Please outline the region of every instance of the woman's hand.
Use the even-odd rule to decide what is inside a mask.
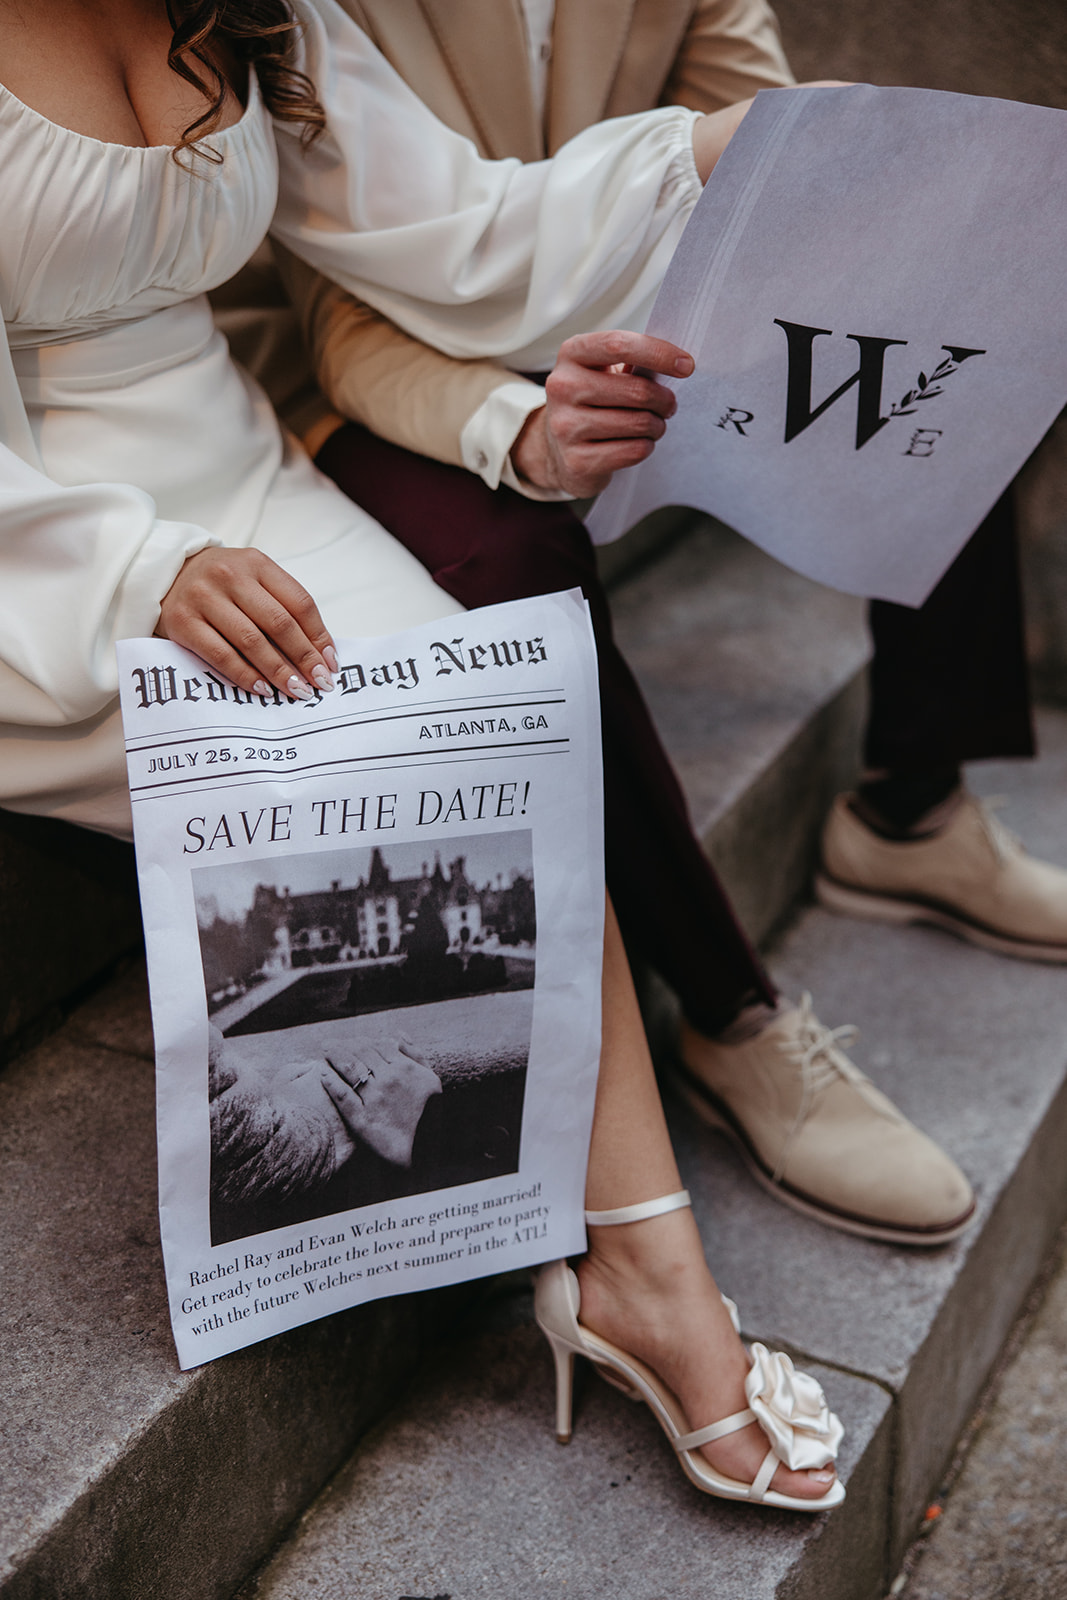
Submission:
[[[562,345],[557,363],[546,383],[546,406],[531,414],[512,448],[511,459],[517,473],[540,488],[559,489],[581,499],[603,491],[615,470],[638,463],[651,454],[677,404],[672,390],[629,369],[634,367],[683,379],[694,371],[694,359],[673,343],[624,330],[573,336]]]
[[[715,112],[703,116],[693,126],[693,150],[700,180],[706,184],[718,160],[752,104],[754,99],[750,98]],[[839,80],[811,80],[796,87],[851,87],[850,82]]]
[[[156,633],[195,652],[214,670],[249,692],[268,694],[275,688],[294,699],[311,699],[316,689],[332,691],[338,661],[332,640],[309,593],[263,552],[244,548],[208,548],[188,558],[162,602]]]
[[[702,116],[693,126],[693,148],[696,165],[701,182],[706,184],[718,160],[752,104],[754,99],[750,98],[715,112]]]

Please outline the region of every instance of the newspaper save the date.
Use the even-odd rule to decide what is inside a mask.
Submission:
[[[1067,157],[1067,111],[936,91],[862,86],[762,91],[721,158],[679,243],[647,328],[692,353],[697,372],[674,386],[679,409],[650,459],[617,475],[589,518],[594,539],[611,540],[655,507],[676,503],[707,510],[801,573],[841,590],[920,605],[1067,402],[1067,210],[1059,200]]]
[[[305,702],[238,691],[186,650],[157,639],[120,642],[119,669],[156,1045],[161,1231],[174,1337],[185,1369],[358,1302],[525,1266],[584,1249],[583,1190],[598,1061],[604,897],[600,737],[595,649],[585,603],[578,591],[471,611],[385,638],[337,641],[342,668],[336,690]]]

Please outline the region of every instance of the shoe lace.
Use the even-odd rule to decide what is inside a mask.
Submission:
[[[847,1081],[869,1100],[870,1081],[844,1052],[859,1038],[859,1030],[853,1023],[831,1028],[821,1023],[814,1013],[810,992],[805,992],[800,1000],[798,1025],[794,1037],[779,1041],[778,1048],[799,1066],[801,1077],[801,1098],[795,1118],[783,1144],[774,1173],[774,1181],[781,1180],[792,1143],[799,1133],[811,1110],[817,1093],[825,1086],[838,1079]]]

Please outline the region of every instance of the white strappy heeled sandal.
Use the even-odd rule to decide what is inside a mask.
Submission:
[[[829,1411],[820,1385],[807,1374],[796,1371],[788,1355],[770,1352],[758,1342],[750,1350],[752,1365],[745,1384],[748,1407],[709,1425],[692,1431],[677,1399],[646,1364],[579,1324],[580,1292],[577,1277],[565,1261],[556,1261],[540,1269],[535,1292],[535,1319],[549,1342],[556,1367],[556,1435],[562,1444],[571,1438],[574,1358],[579,1354],[589,1360],[606,1380],[649,1406],[677,1453],[682,1469],[700,1491],[714,1496],[812,1513],[835,1507],[845,1499],[845,1489],[839,1479],[818,1499],[802,1499],[769,1489],[769,1485],[780,1462],[795,1470],[823,1467],[833,1462],[844,1431],[838,1418]],[[701,1452],[701,1447],[757,1421],[771,1444],[753,1482],[748,1485],[718,1472]],[[585,1212],[591,1226],[611,1226],[643,1220],[691,1205],[687,1190],[651,1201],[602,1212]],[[739,1327],[735,1306],[723,1295],[735,1327]]]

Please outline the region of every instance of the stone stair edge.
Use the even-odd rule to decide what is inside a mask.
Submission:
[[[268,1341],[276,1347],[265,1360],[255,1346],[232,1359],[238,1372],[195,1369],[190,1384],[134,1436],[101,1475],[86,1485],[34,1547],[0,1568],[0,1592],[6,1600],[137,1600],[152,1594],[172,1600],[227,1600],[268,1549],[276,1545],[362,1438],[389,1410],[464,1295],[437,1290],[415,1305],[416,1296],[355,1308]],[[205,1433],[226,1440],[214,1471],[183,1473],[175,1486],[174,1460],[202,1458]],[[182,1497],[181,1513],[158,1525],[158,1505],[172,1503],[177,1489]],[[317,1438],[313,1450],[294,1448],[312,1414]]]
[[[750,938],[760,947],[772,939],[778,927],[809,891],[823,821],[836,794],[848,788],[855,779],[866,695],[865,669],[860,665],[776,753],[742,795],[708,822],[702,830],[703,843],[726,887]]]
[[[236,1592],[232,1600],[297,1600],[312,1592],[327,1600],[394,1600],[394,1596],[507,1595],[509,1600],[542,1600],[562,1592],[576,1600],[665,1600],[666,1595],[728,1594],[731,1600],[857,1600],[880,1595],[887,1535],[888,1479],[894,1422],[890,1397],[877,1384],[812,1365],[810,1371],[825,1385],[834,1377],[852,1420],[842,1459],[853,1515],[813,1519],[707,1499],[682,1484],[671,1452],[644,1408],[625,1403],[594,1378],[579,1387],[575,1437],[563,1453],[551,1436],[551,1363],[539,1332],[527,1322],[494,1331],[465,1324],[429,1357],[407,1396],[369,1435],[284,1538]],[[415,1511],[397,1469],[420,1418],[432,1418],[422,1465],[438,1485],[436,1516],[412,1550],[406,1519]],[[605,1514],[594,1487],[631,1462],[638,1440],[640,1469],[654,1474],[631,1513]],[[489,1446],[499,1509],[486,1506],[481,1485],[457,1483],[484,1433],[486,1408],[505,1412],[501,1438]],[[560,1556],[567,1586],[543,1569],[544,1545],[562,1508],[552,1489],[558,1472],[570,1480],[561,1492],[568,1522],[582,1525],[579,1554],[571,1540]],[[507,1522],[518,1493],[531,1510],[516,1552],[505,1535],[490,1539],[495,1516]],[[650,1571],[641,1565],[646,1534],[656,1542],[665,1516],[676,1521]],[[380,1484],[388,1487],[386,1502],[371,1522],[371,1498]],[[457,1440],[452,1460],[438,1460],[442,1436]],[[501,1334],[508,1339],[507,1377],[499,1379]],[[738,1548],[745,1554],[743,1578],[736,1572]],[[725,1571],[710,1563],[725,1556]]]
[[[930,1397],[919,1392],[911,1398],[903,1391],[891,1419],[884,1422],[875,1454],[868,1459],[867,1452],[876,1450],[873,1436],[855,1468],[873,1474],[861,1497],[868,1508],[854,1524],[852,1516],[839,1522],[832,1541],[805,1545],[804,1559],[792,1566],[774,1592],[793,1600],[807,1600],[819,1593],[833,1600],[858,1600],[859,1594],[875,1596],[878,1592],[873,1583],[863,1590],[855,1587],[862,1571],[871,1572],[870,1534],[875,1525],[873,1508],[881,1506],[887,1516],[891,1500],[884,1463],[891,1449],[891,1435],[899,1438],[895,1454],[900,1454],[899,1435],[915,1424],[915,1417],[929,1407]],[[995,1266],[985,1265],[980,1275],[986,1285],[993,1276],[998,1283],[1000,1305],[1009,1324],[1012,1316],[1016,1286],[1025,1294],[1033,1261],[1022,1261],[1025,1253],[1018,1250],[1018,1236],[1027,1237],[1041,1259],[1031,1222],[1035,1212],[1047,1221],[1051,1215],[1050,1207],[1061,1216],[1067,1200],[1062,1193],[1050,1194],[1050,1171],[1055,1173],[1054,1152],[1061,1147],[1067,1110],[1067,1092],[1061,1090],[1044,1121],[1041,1137],[1035,1141],[1026,1165],[1030,1170],[1025,1193],[1018,1194],[1010,1207],[1006,1237],[994,1252]],[[42,1552],[36,1570],[29,1568],[22,1574],[26,1586],[14,1585],[6,1591],[21,1600],[68,1593],[76,1600],[83,1594],[122,1594],[123,1575],[133,1571],[128,1546],[117,1540],[111,1553],[116,1557],[103,1587],[76,1588],[67,1559],[69,1548]],[[893,1550],[896,1554],[913,1531],[915,1509],[921,1509],[921,1485],[918,1499],[904,1511],[901,1506],[907,1497],[903,1489],[897,1491],[890,1530]],[[180,1584],[181,1573],[168,1577],[166,1592],[171,1596],[219,1594],[220,1598],[232,1592],[230,1575],[214,1589],[205,1586],[212,1574],[196,1571],[196,1584],[186,1592]],[[78,1531],[108,1518],[101,1518],[99,1501],[94,1505],[91,1492],[78,1503]],[[261,1530],[260,1552],[265,1544],[275,1544],[284,1533],[289,1509]],[[109,1037],[105,1027],[79,1027],[76,1018],[66,1031],[83,1039],[93,1032],[101,1039]],[[847,1566],[849,1588],[836,1589],[829,1579]],[[225,1407],[220,1403],[210,1408],[213,1422],[227,1432],[222,1413]],[[965,1419],[970,1401],[968,1392],[954,1398],[960,1409],[960,1420]],[[973,1307],[964,1306],[962,1327],[973,1325]],[[219,1495],[208,1495],[210,1513],[216,1513]],[[294,1496],[296,1513],[307,1493],[306,1485],[301,1493]],[[1003,1198],[994,1211],[990,1226],[997,1223],[998,1214],[1003,1208]],[[856,1524],[861,1524],[868,1536],[867,1542],[862,1541]],[[994,1348],[1000,1344],[1000,1328],[993,1335]],[[944,1343],[944,1336],[931,1337],[930,1343]],[[1014,1269],[1006,1274],[1002,1270],[1005,1260]],[[872,1383],[869,1378],[857,1373],[857,1381]],[[199,1547],[211,1542],[198,1536],[196,1542]],[[248,1353],[250,1364],[256,1362],[255,1350]],[[885,1571],[890,1574],[896,1569],[891,1560]],[[269,1498],[267,1483],[262,1485],[264,1499]],[[954,1320],[960,1326],[960,1314],[957,1310]],[[282,1427],[282,1437],[288,1438],[288,1430]],[[340,1447],[334,1460],[343,1453],[344,1445]],[[848,1371],[831,1365],[831,1371]],[[240,1412],[239,1398],[233,1410]],[[853,1493],[854,1507],[858,1497]],[[137,1039],[129,1041],[136,1047]]]
[[[159,1548],[159,1533],[152,1528],[153,1478],[166,1480],[163,1465],[169,1435],[182,1432],[182,1415],[200,1408],[221,1413],[226,1409],[231,1385],[221,1372],[217,1373],[210,1368],[199,1369],[156,1411],[149,1410],[142,1433],[134,1432],[104,1470],[92,1477],[58,1514],[55,1524],[22,1553],[18,1571],[0,1579],[0,1594],[18,1599],[55,1594],[54,1583],[79,1546],[93,1552],[83,1585],[71,1567],[65,1572],[63,1596],[112,1594],[123,1563],[136,1565],[134,1528],[140,1522],[146,1549]],[[78,1009],[55,1038],[57,1043],[84,1050],[102,1049],[151,1060],[151,1036],[144,1013],[133,1003],[143,981],[135,968]],[[739,799],[709,830],[713,848],[721,830],[735,827],[734,857],[740,859],[745,847],[736,843],[738,828],[736,816],[744,807]],[[410,1317],[406,1311],[402,1318],[403,1338],[423,1349],[421,1321],[417,1311]],[[247,1369],[262,1364],[265,1371],[276,1370],[265,1355],[255,1347],[234,1360]],[[773,790],[775,770],[784,753],[776,749],[760,775],[760,784]],[[196,1586],[188,1591],[190,1599],[209,1593],[227,1594],[228,1588],[205,1589],[206,1573],[197,1569]],[[388,1323],[392,1314],[381,1310],[397,1302],[382,1302],[365,1309],[372,1323]],[[401,1386],[418,1358],[393,1374],[392,1391]],[[337,1464],[335,1447],[326,1452],[319,1471],[326,1474]],[[168,1580],[168,1598],[181,1599],[180,1574]],[[676,525],[660,537],[668,550],[676,541],[679,531]],[[283,1523],[300,1510],[299,1495],[287,1503]],[[774,915],[780,916],[791,887],[780,892]],[[115,842],[91,836],[93,848],[106,850]],[[300,1492],[307,1499],[316,1492],[309,1476]],[[639,572],[655,565],[655,554],[638,562]],[[121,1005],[108,1007],[112,989],[121,995]],[[273,1523],[263,1534],[269,1544],[277,1530]],[[787,745],[803,739],[804,729],[801,725]],[[98,1585],[93,1573],[109,1573],[108,1581]],[[225,1484],[213,1475],[219,1498],[223,1496]],[[336,1398],[329,1398],[326,1411],[338,1410]],[[36,1054],[43,1060],[51,1047],[46,1043]],[[117,1498],[109,1503],[109,1476]],[[314,1334],[301,1335],[313,1349]],[[355,1435],[347,1434],[345,1448],[351,1448]],[[85,1530],[91,1526],[97,1531],[90,1540]],[[848,685],[831,699],[849,693]],[[300,1335],[289,1336],[299,1345]],[[119,1526],[124,1517],[130,1526]],[[25,819],[15,819],[18,828]]]
[[[958,1153],[977,1183],[980,1211],[975,1231],[940,1251],[904,1251],[853,1240],[803,1222],[753,1188],[738,1184],[736,1159],[700,1167],[707,1133],[672,1112],[676,1144],[717,1275],[740,1302],[745,1331],[788,1350],[820,1379],[848,1427],[842,1460],[850,1497],[814,1537],[791,1534],[781,1563],[783,1530],[744,1508],[745,1531],[712,1501],[721,1538],[701,1573],[735,1600],[882,1600],[920,1523],[1000,1349],[1067,1212],[1067,1171],[1060,1157],[1067,1132],[1067,1051],[1063,1048],[1064,1001],[1059,970],[991,958],[929,931],[868,928],[813,908],[802,915],[774,955],[794,990],[814,959],[816,975],[838,969],[836,1005],[876,954],[894,963],[906,957],[898,981],[912,995],[934,963],[940,975],[905,1027],[884,1031],[899,1006],[883,984],[860,1022],[883,1036],[885,1066],[909,1035],[912,1089],[937,1075],[922,1122]],[[507,1593],[510,1600],[539,1600],[556,1590],[533,1577],[552,1556],[550,1522],[520,1562],[493,1546],[482,1565],[450,1546],[444,1566],[434,1538],[412,1539],[392,1509],[381,1541],[370,1535],[367,1492],[408,1470],[413,1420],[445,1413],[429,1426],[445,1436],[473,1396],[452,1393],[453,1371],[428,1402],[419,1390],[360,1449],[239,1600],[303,1600],[311,1577],[322,1600],[392,1600],[393,1594]],[[627,1585],[609,1584],[603,1526],[590,1496],[625,1450],[635,1410],[609,1391],[610,1427],[602,1425],[581,1497],[583,1532],[567,1536],[568,1594],[586,1600],[611,1592],[632,1600],[707,1592],[657,1557],[627,1546]],[[483,1412],[472,1438],[499,1431],[495,1459],[507,1462],[519,1453],[534,1514],[552,1492],[538,1474],[539,1424],[515,1439],[506,1415],[515,1395],[515,1357],[497,1373],[483,1342],[457,1366],[478,1370]],[[1062,831],[1067,716],[1042,713],[1040,730],[1048,761],[1043,802],[1027,805],[1027,778],[1016,771],[1014,800],[1035,850],[1049,850]],[[673,1473],[657,1514],[669,1522],[669,1546],[699,1535],[698,1514]],[[439,1484],[460,1473],[468,1443],[446,1444],[419,1466]],[[531,1326],[516,1341],[536,1352],[538,1407],[548,1404],[549,1365]],[[458,1527],[482,1515],[478,1498],[453,1494],[441,1516]],[[1031,1021],[1031,1059],[1019,1062],[1013,1050],[1019,1018]],[[1010,789],[1007,772],[975,774],[981,793]],[[945,1008],[945,997],[966,1000],[971,985],[973,1022]],[[379,1559],[387,1563],[390,1588],[368,1581]],[[748,1243],[755,1228],[763,1231],[765,1249],[755,1261]],[[504,1331],[530,1313],[517,1297]],[[515,1491],[505,1476],[498,1487],[506,1509]],[[574,1496],[553,1496],[557,1519]],[[842,952],[854,953],[859,966],[843,971]],[[810,1256],[793,1254],[805,1229]],[[881,1336],[879,1327],[900,1323],[905,1331]],[[797,1292],[808,1308],[788,1304]]]
[[[968,1254],[967,1264],[943,1302],[928,1337],[912,1363],[898,1395],[898,1430],[909,1446],[898,1453],[908,1467],[895,1487],[890,1529],[890,1573],[896,1572],[919,1529],[932,1493],[950,1463],[955,1446],[975,1408],[1002,1349],[1067,1220],[1067,1168],[1061,1159],[1067,1140],[1067,1058],[1064,1075],[1009,1183],[999,1194]],[[933,1407],[946,1419],[941,1431],[922,1448],[923,1420]],[[988,1294],[989,1284],[997,1284],[995,1297]],[[955,1359],[965,1349],[967,1361]]]
[[[188,1372],[179,1371],[169,1328],[158,1235],[150,1026],[144,977],[132,969],[43,1044],[13,1062],[0,1078],[0,1178],[4,1190],[0,1277],[24,1290],[0,1297],[0,1344],[5,1350],[0,1429],[0,1592],[6,1600],[136,1600],[157,1592],[172,1600],[224,1600],[406,1385],[427,1350],[477,1291],[476,1285],[386,1299],[320,1320]]]
[[[750,939],[765,941],[808,885],[823,819],[834,794],[852,783],[858,770],[869,650],[861,602],[804,580],[712,518],[698,517],[661,545],[656,560],[629,571],[611,591],[617,639],[641,687],[688,797],[694,826],[722,877]]]

